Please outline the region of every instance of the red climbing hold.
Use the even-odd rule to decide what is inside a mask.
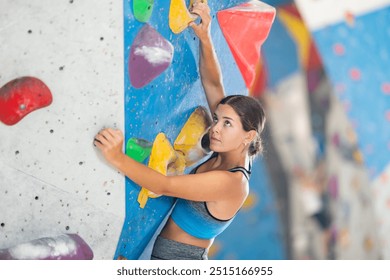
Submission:
[[[241,4],[235,7],[220,11],[217,14],[218,21],[222,31],[238,66],[248,89],[251,88],[256,76],[256,70],[260,57],[260,49],[268,35],[275,17],[276,12],[275,8],[260,1],[253,0],[247,3]]]
[[[51,104],[52,100],[52,95],[48,87],[39,79],[32,77],[20,77],[9,82],[0,88],[0,121],[7,125],[13,125],[20,121],[24,117],[32,111],[45,107]]]

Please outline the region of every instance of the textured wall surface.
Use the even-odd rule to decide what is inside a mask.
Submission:
[[[92,144],[93,136],[104,126],[123,128],[123,47],[122,6],[112,1],[16,1],[0,0],[0,11],[0,84],[3,85],[9,81],[22,76],[31,76],[39,78],[50,88],[53,96],[53,103],[45,108],[32,112],[15,125],[9,126],[0,123],[0,191],[1,195],[0,228],[0,247],[5,248],[37,238],[65,233],[78,233],[92,248],[97,259],[112,259],[124,217],[124,178],[105,164],[98,156]]]

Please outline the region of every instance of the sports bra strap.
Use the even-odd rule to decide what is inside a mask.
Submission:
[[[247,170],[243,167],[239,166],[240,167],[236,167],[228,170],[228,171],[233,172],[242,172],[247,179],[248,180],[249,180],[251,173],[252,172]]]
[[[249,170],[241,166],[235,167],[231,169],[227,170],[229,171],[232,172],[238,172],[236,171],[242,172],[247,179],[248,180],[249,180],[251,173],[251,161],[249,164]],[[197,171],[199,167],[207,162],[218,155],[218,153],[214,152],[207,160],[193,169],[191,170],[190,174],[196,174]]]

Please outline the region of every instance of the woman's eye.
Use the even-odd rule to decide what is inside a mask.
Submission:
[[[218,120],[215,116],[213,119],[214,124],[215,123],[219,121]]]
[[[225,121],[224,125],[225,123],[225,126],[231,126],[231,123],[229,121]]]

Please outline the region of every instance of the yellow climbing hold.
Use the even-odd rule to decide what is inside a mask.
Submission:
[[[282,9],[278,9],[278,14],[279,18],[294,39],[298,47],[298,51],[299,57],[303,67],[308,68],[310,48],[311,39],[310,34],[303,21],[298,17]]]
[[[177,34],[181,32],[185,29],[186,29],[189,23],[193,21],[197,18],[197,15],[193,14],[190,13],[188,9],[186,4],[186,0],[171,0],[169,14],[169,26],[173,33]],[[189,6],[190,7],[192,6],[195,1],[191,0]],[[207,1],[203,1],[201,2],[206,2],[207,4]]]
[[[257,203],[258,199],[256,195],[252,193],[250,193],[244,202],[242,206],[243,209],[249,209],[253,207]]]
[[[148,166],[154,170],[166,176],[168,172],[168,166],[173,163],[177,160],[177,155],[169,141],[166,137],[164,133],[159,133],[156,137],[153,144]],[[148,199],[149,198],[155,198],[161,196],[154,193],[144,188],[142,188],[140,192],[137,200],[139,203],[141,208],[145,208],[144,207]]]
[[[208,256],[212,258],[213,257],[220,251],[222,246],[221,245],[218,241],[214,241],[210,248],[209,247]]]
[[[176,155],[177,157],[175,161],[168,165],[168,169],[167,174],[169,176],[180,175],[184,173],[186,167],[186,163],[184,155],[180,152],[176,152]]]
[[[205,108],[200,105],[190,116],[187,121],[184,125],[174,143],[174,149],[184,155],[186,167],[190,166],[198,161],[202,158],[208,153],[203,149],[201,144],[202,138],[211,124],[210,118]]]
[[[198,161],[207,154],[206,149],[203,149],[201,144],[202,138],[211,124],[211,120],[205,108],[200,106],[192,113],[179,134],[174,144],[174,149],[164,133],[159,133],[154,140],[149,160],[148,166],[154,170],[164,175],[172,176],[173,175],[180,175],[184,173],[186,167],[190,166]],[[155,198],[161,196],[150,191],[145,188],[141,188],[139,195],[137,200],[141,208],[144,208],[149,198]]]
[[[359,164],[363,164],[364,160],[363,155],[361,152],[362,151],[356,150],[353,152],[353,156],[352,154],[354,161],[355,159],[355,162]]]

